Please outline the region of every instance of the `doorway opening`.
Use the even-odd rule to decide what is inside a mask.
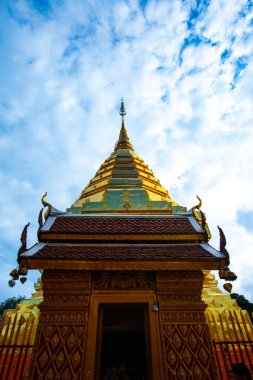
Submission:
[[[97,353],[97,379],[104,380],[110,380],[115,378],[119,380],[151,380],[151,368],[150,341],[149,332],[148,309],[147,305],[143,304],[101,304],[99,310],[99,317]]]

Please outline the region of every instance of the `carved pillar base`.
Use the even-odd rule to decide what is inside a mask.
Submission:
[[[42,277],[44,299],[43,303],[39,306],[41,313],[29,374],[29,379],[41,379],[45,380],[68,379],[82,379],[86,354],[86,343],[87,335],[88,317],[91,283],[91,277],[89,273],[82,271],[63,271],[45,270]]]
[[[166,380],[212,380],[216,378],[215,364],[210,336],[204,313],[206,306],[201,300],[203,277],[202,271],[169,271],[169,272],[157,272],[157,292],[159,304],[160,325],[162,348],[164,373]]]

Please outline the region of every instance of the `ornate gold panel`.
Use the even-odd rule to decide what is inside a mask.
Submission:
[[[88,272],[80,271],[44,271],[42,279],[44,295],[44,301],[40,306],[41,314],[37,333],[33,352],[33,356],[30,368],[29,379],[82,379],[86,355],[86,345],[88,322],[89,304],[91,285],[91,277]]]
[[[206,307],[201,300],[201,293],[202,289],[203,275],[201,271],[170,271],[166,272],[157,272],[157,291],[159,306],[160,328],[163,358],[164,379],[169,380],[176,380],[180,379],[191,380],[211,380],[216,379],[215,364],[209,332],[204,313]]]

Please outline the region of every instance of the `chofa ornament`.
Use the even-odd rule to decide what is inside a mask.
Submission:
[[[21,245],[18,252],[18,257],[24,252],[27,250],[27,232],[29,225],[30,227],[30,222],[26,224],[21,234],[20,241],[21,241]]]
[[[19,280],[19,276],[26,276],[28,272],[28,269],[23,266],[18,266],[18,268],[14,268],[10,273],[10,275],[12,278],[12,279],[8,281],[9,286],[11,287],[15,286],[16,281]],[[18,257],[17,261],[19,262],[19,261],[21,254],[27,250],[27,231],[30,224],[31,223],[27,223],[23,229],[20,239],[21,243],[21,245],[18,251]],[[21,277],[20,280],[20,281],[22,284],[26,282],[27,279],[25,277]]]
[[[52,205],[48,203],[45,199],[46,195],[47,197],[47,192],[42,196],[41,201],[44,207],[47,207],[47,209],[44,216],[45,220],[47,220],[50,214],[52,207]],[[39,221],[39,225],[40,223],[42,221]]]
[[[237,275],[234,272],[230,271],[229,265],[230,263],[230,256],[226,248],[226,238],[224,233],[222,229],[218,226],[217,226],[219,231],[220,237],[220,252],[224,254],[225,255],[226,263],[224,267],[220,270],[219,271],[219,275],[220,279],[223,279],[227,281],[234,281],[237,279]],[[227,283],[223,285],[224,289],[230,293],[232,289],[232,285]]]
[[[192,212],[196,220],[197,220],[204,232],[204,241],[207,242],[211,238],[211,234],[209,230],[208,226],[206,222],[206,218],[205,213],[201,210],[202,202],[201,198],[197,195],[196,196],[199,202],[199,203],[192,208]]]

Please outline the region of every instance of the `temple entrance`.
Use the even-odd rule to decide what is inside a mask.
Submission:
[[[150,380],[151,378],[150,341],[148,314],[148,307],[144,304],[102,304],[99,309],[98,322],[98,337],[96,366],[97,370],[97,374],[96,378],[100,380]]]

